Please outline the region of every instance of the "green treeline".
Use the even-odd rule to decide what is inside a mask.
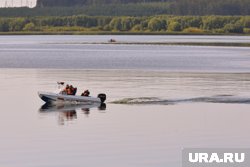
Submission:
[[[37,0],[37,7],[52,7],[65,6],[63,7],[76,6],[93,5],[113,4],[118,4],[135,3],[140,3],[157,2],[165,2],[170,0]]]
[[[229,15],[250,15],[250,4],[249,0],[164,0],[155,2],[147,0],[145,0],[145,3],[111,3],[115,0],[109,0],[110,3],[105,4],[100,4],[101,0],[92,0],[90,4],[73,6],[69,5],[61,6],[56,4],[55,2],[61,2],[61,0],[54,1],[50,0],[45,0],[49,2],[54,2],[55,4],[50,7],[38,7],[30,9],[31,8],[4,8],[0,9],[0,17],[15,17],[38,16],[67,16],[80,15],[103,16],[140,16],[165,15]],[[142,2],[138,0],[137,2]]]
[[[81,15],[102,16],[147,16],[168,13],[169,3],[143,3],[135,4],[129,3],[131,4],[120,4],[106,5],[102,5],[92,6],[94,5],[79,7],[57,7],[35,8],[0,8],[0,17],[17,17],[38,16],[66,16]]]
[[[0,32],[111,32],[109,33],[116,32],[146,33],[155,32],[167,33],[176,32],[180,32],[193,34],[196,33],[202,34],[203,33],[209,34],[216,33],[241,33],[250,34],[250,16],[171,16],[167,15],[135,17],[124,16],[120,17],[102,16],[90,16],[78,15],[76,16],[54,17],[38,17],[0,18]]]

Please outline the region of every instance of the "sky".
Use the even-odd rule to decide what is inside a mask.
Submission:
[[[25,6],[34,7],[36,4],[36,0],[0,0],[0,7],[18,7]]]

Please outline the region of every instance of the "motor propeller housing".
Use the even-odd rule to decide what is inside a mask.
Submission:
[[[100,98],[102,104],[103,103],[104,103],[106,99],[106,94],[100,93],[102,94],[98,94],[98,98]]]

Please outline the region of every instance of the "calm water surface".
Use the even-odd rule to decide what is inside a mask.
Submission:
[[[249,136],[250,82],[250,61],[249,48],[227,47],[168,46],[106,45],[65,44],[69,42],[80,42],[85,40],[102,41],[108,40],[111,36],[1,36],[0,41],[0,79],[1,83],[0,92],[1,109],[0,126],[0,166],[23,167],[91,166],[96,167],[181,167],[181,152],[184,147],[241,147],[246,148],[250,147]],[[104,91],[108,96],[107,107],[75,105],[46,107],[37,95],[37,91],[54,91],[56,87],[55,82],[63,80],[79,87],[79,93],[88,88],[93,96]],[[115,36],[116,39],[122,40],[135,41],[151,40],[155,41],[164,40],[205,41],[209,39],[223,42],[232,40],[247,41],[250,37],[164,36]],[[49,42],[58,44],[47,44]]]
[[[250,47],[220,47],[188,46],[167,46],[145,45],[122,45],[80,44],[81,42],[88,41],[100,42],[114,38],[121,41],[140,41],[144,42],[151,41],[155,42],[164,40],[168,41],[191,42],[200,42],[210,40],[217,42],[225,42],[236,41],[245,43],[250,41],[250,36],[244,36],[240,37],[234,36],[225,36],[221,37],[215,36],[2,36],[0,39],[0,68],[30,68],[85,69],[131,69],[177,71],[211,71],[216,72],[220,71],[225,72],[250,72]]]

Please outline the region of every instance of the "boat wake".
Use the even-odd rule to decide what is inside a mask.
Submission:
[[[182,103],[218,103],[245,104],[250,104],[250,97],[241,97],[230,95],[215,95],[217,96],[205,97],[186,98],[176,99],[162,99],[154,97],[148,97],[130,98],[126,98],[119,100],[117,100],[110,103],[117,104],[153,104],[168,105],[172,105]]]

